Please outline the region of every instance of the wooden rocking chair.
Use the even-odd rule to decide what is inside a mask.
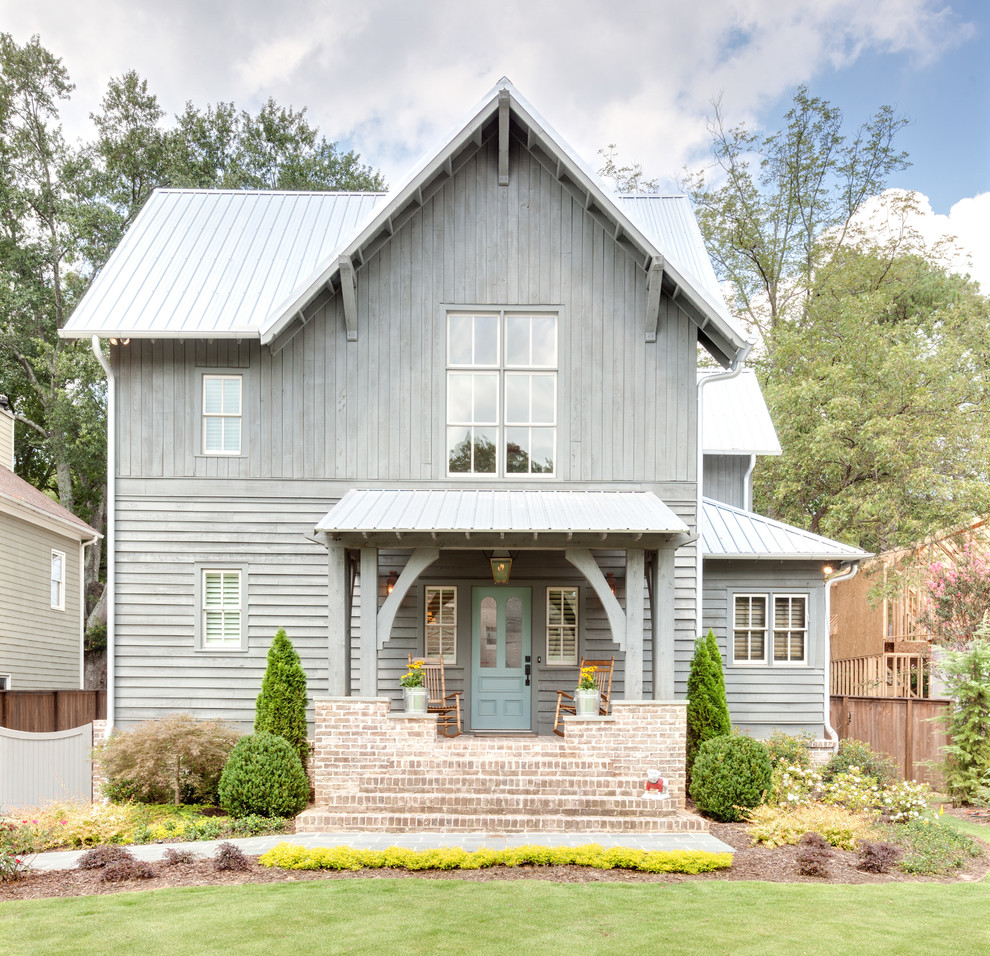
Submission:
[[[446,737],[458,736],[462,731],[461,716],[461,690],[448,694],[445,688],[444,662],[442,658],[422,658],[409,655],[409,665],[411,666],[414,660],[422,662],[421,670],[427,693],[427,712],[438,715],[437,728],[439,733]]]
[[[594,682],[600,696],[599,711],[599,716],[608,716],[610,705],[611,689],[614,667],[614,657],[608,660],[596,660],[582,658],[580,668],[595,667]],[[558,691],[558,698],[553,729],[554,733],[560,736],[564,736],[562,717],[566,715],[576,715],[574,696],[564,691]]]

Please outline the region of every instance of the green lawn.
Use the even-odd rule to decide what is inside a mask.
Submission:
[[[790,885],[712,881],[675,884],[555,884],[537,881],[479,883],[445,880],[383,878],[124,893],[111,896],[1,903],[0,934],[18,954],[179,953],[297,954],[318,953],[429,954],[480,953],[537,955],[545,952],[631,954],[877,954],[985,954],[990,951],[990,884]]]

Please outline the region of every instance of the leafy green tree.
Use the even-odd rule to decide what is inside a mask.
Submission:
[[[284,738],[299,755],[304,767],[308,758],[309,750],[306,715],[307,698],[306,677],[298,655],[284,629],[279,628],[268,652],[266,670],[256,704],[255,733],[267,732]]]
[[[713,632],[709,631],[708,636],[697,639],[687,684],[687,753],[686,770],[689,778],[699,748],[704,741],[731,733],[731,722],[726,697],[721,655]]]

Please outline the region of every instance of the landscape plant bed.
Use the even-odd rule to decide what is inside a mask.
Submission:
[[[949,875],[937,877],[912,876],[896,869],[886,874],[873,874],[857,870],[858,854],[834,848],[828,879],[799,876],[797,862],[799,846],[764,847],[750,845],[750,838],[743,825],[711,823],[711,834],[736,849],[732,868],[699,874],[652,874],[621,869],[607,870],[576,866],[500,866],[477,870],[397,870],[319,871],[285,870],[260,866],[256,857],[249,857],[249,870],[216,872],[212,859],[198,859],[191,864],[167,866],[160,862],[150,864],[153,877],[117,883],[101,882],[99,870],[32,871],[19,880],[0,883],[0,901],[7,900],[98,895],[188,886],[221,886],[350,879],[440,879],[484,882],[533,879],[562,883],[677,883],[702,880],[754,881],[815,884],[853,884],[915,882],[951,883],[977,881],[988,876],[988,857],[977,858]]]

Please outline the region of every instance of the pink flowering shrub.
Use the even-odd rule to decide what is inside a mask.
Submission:
[[[930,631],[933,643],[959,649],[969,643],[975,630],[990,614],[990,568],[985,557],[972,551],[968,541],[955,564],[936,561],[929,565],[925,581],[928,597],[925,609],[918,619],[919,623]]]

